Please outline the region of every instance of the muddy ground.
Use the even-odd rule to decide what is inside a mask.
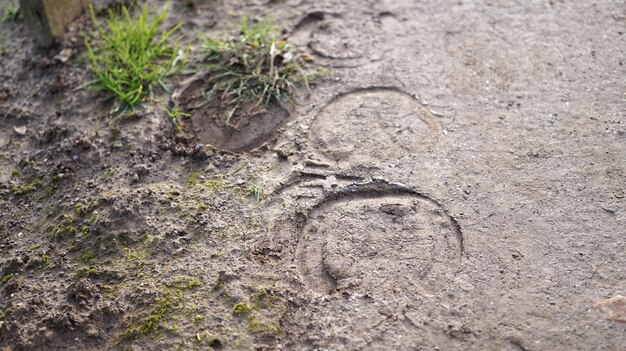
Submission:
[[[0,309],[0,350],[248,350],[619,350],[626,344],[626,305],[618,295],[626,295],[626,8],[624,1],[501,0],[479,1],[440,0],[424,1],[204,1],[192,8],[174,0],[170,23],[185,20],[184,34],[226,32],[243,16],[274,16],[291,42],[332,72],[296,96],[292,111],[272,114],[272,128],[250,127],[243,134],[206,131],[201,111],[185,122],[188,133],[179,135],[157,103],[149,103],[132,118],[113,118],[100,94],[76,87],[92,79],[85,67],[80,31],[90,28],[86,17],[78,21],[54,49],[36,49],[21,22],[0,24]],[[167,83],[174,87],[184,76]]]

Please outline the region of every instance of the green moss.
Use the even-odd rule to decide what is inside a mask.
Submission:
[[[255,294],[251,296],[251,301],[255,309],[260,309],[258,308],[267,309],[271,308],[281,301],[279,297],[269,294],[265,288],[259,288]]]
[[[97,215],[94,214],[89,217],[89,219],[83,225],[81,229],[80,237],[87,236],[90,232],[91,225],[97,220]]]
[[[155,334],[158,333],[159,327],[165,317],[171,310],[175,303],[170,294],[166,294],[163,296],[155,298],[155,306],[150,315],[146,317],[143,321],[141,326],[140,331],[143,335]]]
[[[34,191],[43,183],[41,179],[36,179],[32,182],[24,185],[18,186],[14,186],[12,190],[14,195],[21,195],[29,193]]]
[[[180,195],[181,194],[177,191],[172,191],[174,190],[166,192],[165,197],[170,200],[173,201],[176,197]]]
[[[97,277],[103,274],[104,273],[100,270],[94,267],[91,267],[87,268],[83,268],[79,270],[76,274],[76,278],[78,279],[86,277],[93,278],[93,277]]]
[[[128,340],[134,338],[139,335],[155,335],[160,333],[163,326],[166,321],[176,308],[180,308],[183,304],[185,296],[184,292],[200,285],[198,279],[183,277],[172,282],[159,290],[159,295],[153,301],[153,305],[147,315],[138,322],[130,324],[121,335],[121,338]],[[174,326],[168,329],[173,330]]]
[[[112,285],[102,285],[100,288],[100,293],[103,297],[107,298],[116,296],[114,295],[116,288],[116,287]]]
[[[278,320],[278,316],[283,314],[284,310],[277,308],[277,304],[281,302],[280,298],[272,295],[264,288],[258,288],[255,293],[251,295],[249,301],[242,301],[234,305],[232,312],[234,316],[246,316],[247,324],[247,328],[250,333],[261,334],[268,336],[277,334],[281,332],[280,326]]]
[[[84,263],[88,263],[95,258],[96,258],[96,253],[91,249],[88,249],[84,250],[80,257],[80,261]]]
[[[149,254],[146,250],[132,250],[129,248],[124,248],[123,250],[126,255],[127,261],[135,266],[139,270],[148,265],[154,264],[154,260],[148,260],[147,258]]]
[[[192,317],[192,323],[197,324],[198,324],[202,323],[205,319],[205,317],[200,315],[199,315]]]
[[[99,197],[95,197],[89,204],[88,207],[87,207],[89,211],[92,211],[99,207],[101,203],[102,200],[103,202],[103,199]],[[93,221],[90,217],[90,221],[93,223],[95,220],[95,218],[93,218]],[[91,216],[93,217],[97,217],[95,214]]]
[[[35,244],[23,250],[26,251],[32,251],[37,249],[42,246],[42,243],[37,243],[39,244]]]
[[[140,240],[140,243],[143,245],[151,244],[150,243],[154,241],[155,237],[155,236],[147,234]]]
[[[89,234],[90,230],[90,226],[88,225],[83,225],[81,229],[80,237],[87,236]]]
[[[258,333],[266,335],[272,335],[280,333],[281,330],[279,325],[274,323],[267,322],[261,321],[253,314],[248,314],[248,331],[252,333]]]
[[[179,290],[187,290],[192,289],[201,285],[200,281],[198,279],[189,277],[180,277],[175,279],[167,284],[166,285],[167,287],[172,288]]]
[[[186,289],[189,289],[200,286],[201,285],[199,281],[200,280],[198,280],[194,278],[187,282],[185,286]]]
[[[91,226],[97,219],[97,215],[93,214],[87,219],[83,218],[89,213],[95,210],[99,205],[99,199],[94,199],[86,206],[80,203],[76,204],[71,212],[62,214],[59,218],[59,224],[53,227],[51,236],[61,238],[65,236],[74,236],[78,238],[88,235],[90,232]]]
[[[61,224],[54,227],[52,231],[52,236],[55,237],[62,236],[66,234],[69,234],[74,235],[76,232],[76,228],[70,225],[65,225]]]
[[[21,173],[22,172],[18,169],[14,168],[13,170],[12,168],[11,175],[14,177],[16,177],[20,175]]]
[[[208,189],[211,190],[220,190],[224,188],[226,188],[225,187],[222,180],[216,179],[212,180],[210,180],[203,183],[203,186]]]
[[[43,268],[48,266],[50,262],[49,263],[50,260],[48,255],[43,255],[39,257],[34,257],[29,260],[27,265],[27,269],[30,269]]]
[[[233,308],[233,314],[236,315],[248,314],[250,313],[252,309],[251,308],[247,303],[248,302],[241,302],[236,304],[235,304]]]
[[[203,176],[203,174],[198,172],[191,172],[187,177],[186,183],[188,185],[186,186],[193,187],[197,185],[198,185]]]
[[[4,286],[7,283],[12,279],[16,277],[15,276],[14,274],[5,274],[0,281],[0,286]]]
[[[82,208],[81,204],[76,204],[74,210],[74,212],[75,218],[79,218],[81,216],[82,212]]]

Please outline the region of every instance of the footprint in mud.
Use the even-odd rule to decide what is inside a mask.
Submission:
[[[266,108],[261,108],[249,114],[245,113],[248,117],[242,124],[236,125],[226,125],[216,118],[222,110],[215,106],[208,106],[198,109],[189,109],[194,132],[199,142],[210,145],[216,148],[234,152],[242,152],[249,151],[261,146],[273,136],[288,120],[290,115],[288,111],[278,105],[271,105]]]
[[[385,296],[389,290],[429,294],[443,290],[459,270],[461,265],[462,237],[458,225],[439,204],[427,197],[404,189],[361,187],[323,202],[310,213],[302,230],[296,251],[297,262],[299,270],[307,285],[314,291],[324,294],[339,290],[366,293],[372,296]]]
[[[418,101],[412,96],[396,88],[366,88],[352,91],[338,96],[327,105],[312,123],[309,144],[322,160],[334,162],[349,161],[353,163],[366,163],[375,160],[397,159],[402,156],[426,151],[436,143],[442,127],[431,114],[421,107]]]
[[[181,119],[181,122],[190,128],[198,142],[211,145],[216,148],[234,152],[243,152],[252,150],[261,146],[275,135],[280,128],[290,119],[290,112],[277,104],[271,104],[267,107],[261,106],[244,106],[232,118],[230,123],[224,123],[225,108],[208,101],[203,93],[207,85],[207,73],[203,72],[181,83],[179,88],[173,93],[172,98],[174,103],[190,114],[190,119]]]
[[[355,67],[382,59],[384,50],[380,46],[380,37],[381,31],[379,21],[353,18],[338,14],[320,11],[316,11],[306,15],[296,24],[289,37],[289,41],[298,46],[302,47],[307,46],[311,52],[315,56],[322,62],[337,67]]]

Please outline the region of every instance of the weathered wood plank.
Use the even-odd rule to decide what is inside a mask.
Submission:
[[[86,9],[91,0],[20,0],[20,10],[31,33],[40,46],[49,47],[54,43],[54,39],[64,32],[68,24],[74,20]]]

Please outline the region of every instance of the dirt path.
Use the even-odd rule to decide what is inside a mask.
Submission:
[[[626,295],[626,5],[621,1],[289,1],[206,1],[190,10],[176,1],[170,21],[185,20],[184,33],[224,31],[241,15],[272,16],[286,28],[289,39],[333,72],[297,98],[291,115],[277,132],[260,129],[267,142],[253,152],[227,153],[177,136],[164,113],[152,105],[137,119],[113,120],[94,92],[73,89],[90,79],[79,56],[84,50],[79,33],[87,21],[78,22],[58,48],[43,52],[35,49],[21,24],[0,24],[0,263],[0,350],[174,349],[371,350],[619,350],[626,342],[626,305],[617,295]],[[53,57],[64,47],[75,53],[65,64]],[[220,146],[243,150],[242,143],[221,142]]]

